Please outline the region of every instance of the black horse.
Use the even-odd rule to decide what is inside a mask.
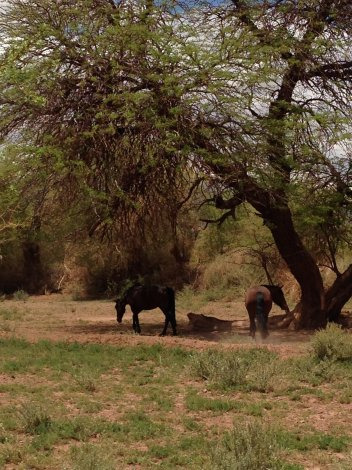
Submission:
[[[272,306],[272,301],[288,313],[290,312],[282,290],[282,286],[270,285],[261,285],[259,286],[254,286],[247,290],[245,298],[245,305],[249,315],[250,323],[250,335],[255,339],[256,324],[263,340],[269,335],[267,325],[268,316]]]
[[[138,316],[142,310],[150,310],[156,308],[160,308],[165,316],[165,324],[160,336],[164,336],[167,330],[168,324],[171,323],[173,335],[177,335],[176,327],[175,304],[175,296],[173,288],[153,285],[149,286],[145,285],[137,284],[128,289],[122,298],[116,300],[115,308],[117,313],[117,322],[121,323],[125,310],[126,305],[129,304],[133,314],[133,330],[137,333],[141,333]]]

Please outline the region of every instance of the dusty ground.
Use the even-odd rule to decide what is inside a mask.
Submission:
[[[170,336],[158,337],[163,325],[164,317],[161,311],[157,309],[152,311],[145,311],[140,314],[141,335],[135,335],[132,331],[132,324],[131,313],[128,306],[122,324],[117,324],[113,302],[105,301],[73,301],[62,295],[48,295],[29,298],[27,301],[6,300],[0,303],[0,337],[16,336],[25,338],[31,341],[42,339],[98,343],[105,343],[117,345],[127,345],[160,343],[171,346],[201,349],[213,346],[224,347],[253,346],[254,342],[248,335],[249,322],[243,302],[210,302],[196,312],[226,320],[234,320],[232,331],[197,332],[190,328],[187,316],[190,308],[177,306],[176,311],[179,333],[177,337]],[[305,353],[311,334],[307,332],[298,332],[286,330],[271,329],[269,338],[263,342],[257,339],[258,344],[264,344],[284,356]],[[273,316],[282,313],[278,308],[274,307],[270,315]]]
[[[6,300],[0,303],[0,338],[21,337],[34,342],[41,339],[88,343],[98,343],[115,345],[160,344],[192,349],[252,347],[255,343],[248,335],[249,323],[243,302],[210,302],[195,312],[233,321],[233,330],[207,333],[193,331],[189,325],[187,314],[192,309],[178,301],[176,307],[179,336],[158,337],[163,327],[164,316],[158,309],[140,313],[141,335],[135,335],[132,331],[131,313],[128,307],[122,324],[117,324],[113,301],[75,301],[62,295],[30,297],[27,301]],[[231,392],[224,394],[208,390],[204,382],[184,382],[180,380],[174,402],[177,412],[171,411],[170,417],[180,433],[187,433],[178,417],[187,416],[202,424],[204,429],[230,429],[239,412],[235,410],[220,413],[209,410],[189,411],[186,405],[186,397],[190,389],[196,390],[197,394],[206,398],[229,399],[261,405],[265,401],[270,402],[270,407],[262,410],[259,418],[271,423],[279,423],[281,427],[304,433],[319,432],[350,436],[350,418],[352,410],[352,400],[349,391],[339,388],[345,384],[324,384],[314,389],[312,385],[297,387],[296,393],[270,394]],[[11,386],[24,384],[34,386],[39,390],[49,387],[52,392],[50,396],[65,404],[69,416],[83,413],[81,400],[85,397],[88,405],[94,400],[102,406],[96,413],[99,418],[121,420],[121,410],[118,405],[112,405],[111,397],[106,395],[108,387],[98,387],[94,393],[78,390],[75,402],[70,387],[68,396],[64,396],[65,390],[57,390],[57,385],[48,378],[29,373],[16,374],[0,374],[0,383],[5,387],[1,395],[3,406],[25,402],[29,398],[17,392],[8,391],[5,385]],[[269,338],[264,342],[258,342],[277,352],[284,357],[303,354],[308,350],[311,333],[275,329],[271,326]],[[297,451],[290,457],[308,470],[333,470],[351,467],[336,464],[340,458],[345,459],[347,455],[329,450],[322,451],[313,449],[310,453]],[[124,401],[137,408],[146,395],[138,395],[136,391],[143,392],[143,387],[136,388],[134,382],[128,383],[124,377]],[[123,378],[110,372],[106,376],[102,375],[100,380],[115,383]],[[69,445],[65,443],[55,448],[58,455],[64,455]],[[282,313],[277,307],[273,307],[271,317]],[[253,411],[243,411],[251,420]],[[11,464],[4,468],[11,470],[18,467]],[[157,387],[150,378],[150,387]],[[136,367],[132,373],[139,375]],[[141,447],[140,451],[148,451]]]

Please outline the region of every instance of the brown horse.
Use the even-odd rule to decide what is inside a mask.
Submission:
[[[272,301],[289,314],[289,309],[282,290],[282,286],[270,285],[260,285],[258,286],[254,286],[247,290],[245,298],[245,304],[250,320],[250,335],[255,338],[256,327],[257,327],[263,339],[269,335],[267,325],[268,316],[272,306]]]

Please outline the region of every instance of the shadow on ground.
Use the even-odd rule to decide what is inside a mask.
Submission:
[[[242,320],[234,320],[232,329],[225,331],[214,331],[196,330],[186,323],[179,322],[178,327],[178,338],[184,338],[215,342],[236,342],[270,344],[281,343],[308,342],[313,333],[305,331],[300,332],[283,329],[279,329],[274,326],[270,327],[270,336],[263,342],[257,334],[256,342],[249,337],[249,326],[248,321]],[[117,335],[136,336],[133,331],[131,322],[127,320],[121,324],[117,324],[114,322],[83,322],[73,325],[64,325],[61,327],[71,334],[78,335]],[[163,323],[146,323],[140,322],[142,331],[140,337],[152,336],[159,336],[163,328]],[[169,328],[166,336],[171,336],[171,328]]]

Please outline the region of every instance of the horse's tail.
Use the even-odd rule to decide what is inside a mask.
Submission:
[[[169,287],[166,287],[166,289],[168,297],[168,309],[172,318],[175,319],[176,314],[175,309],[175,296],[174,289]]]
[[[262,337],[266,336],[267,330],[266,320],[265,313],[265,306],[264,297],[263,293],[259,291],[256,295],[256,320],[258,329],[260,332]]]

